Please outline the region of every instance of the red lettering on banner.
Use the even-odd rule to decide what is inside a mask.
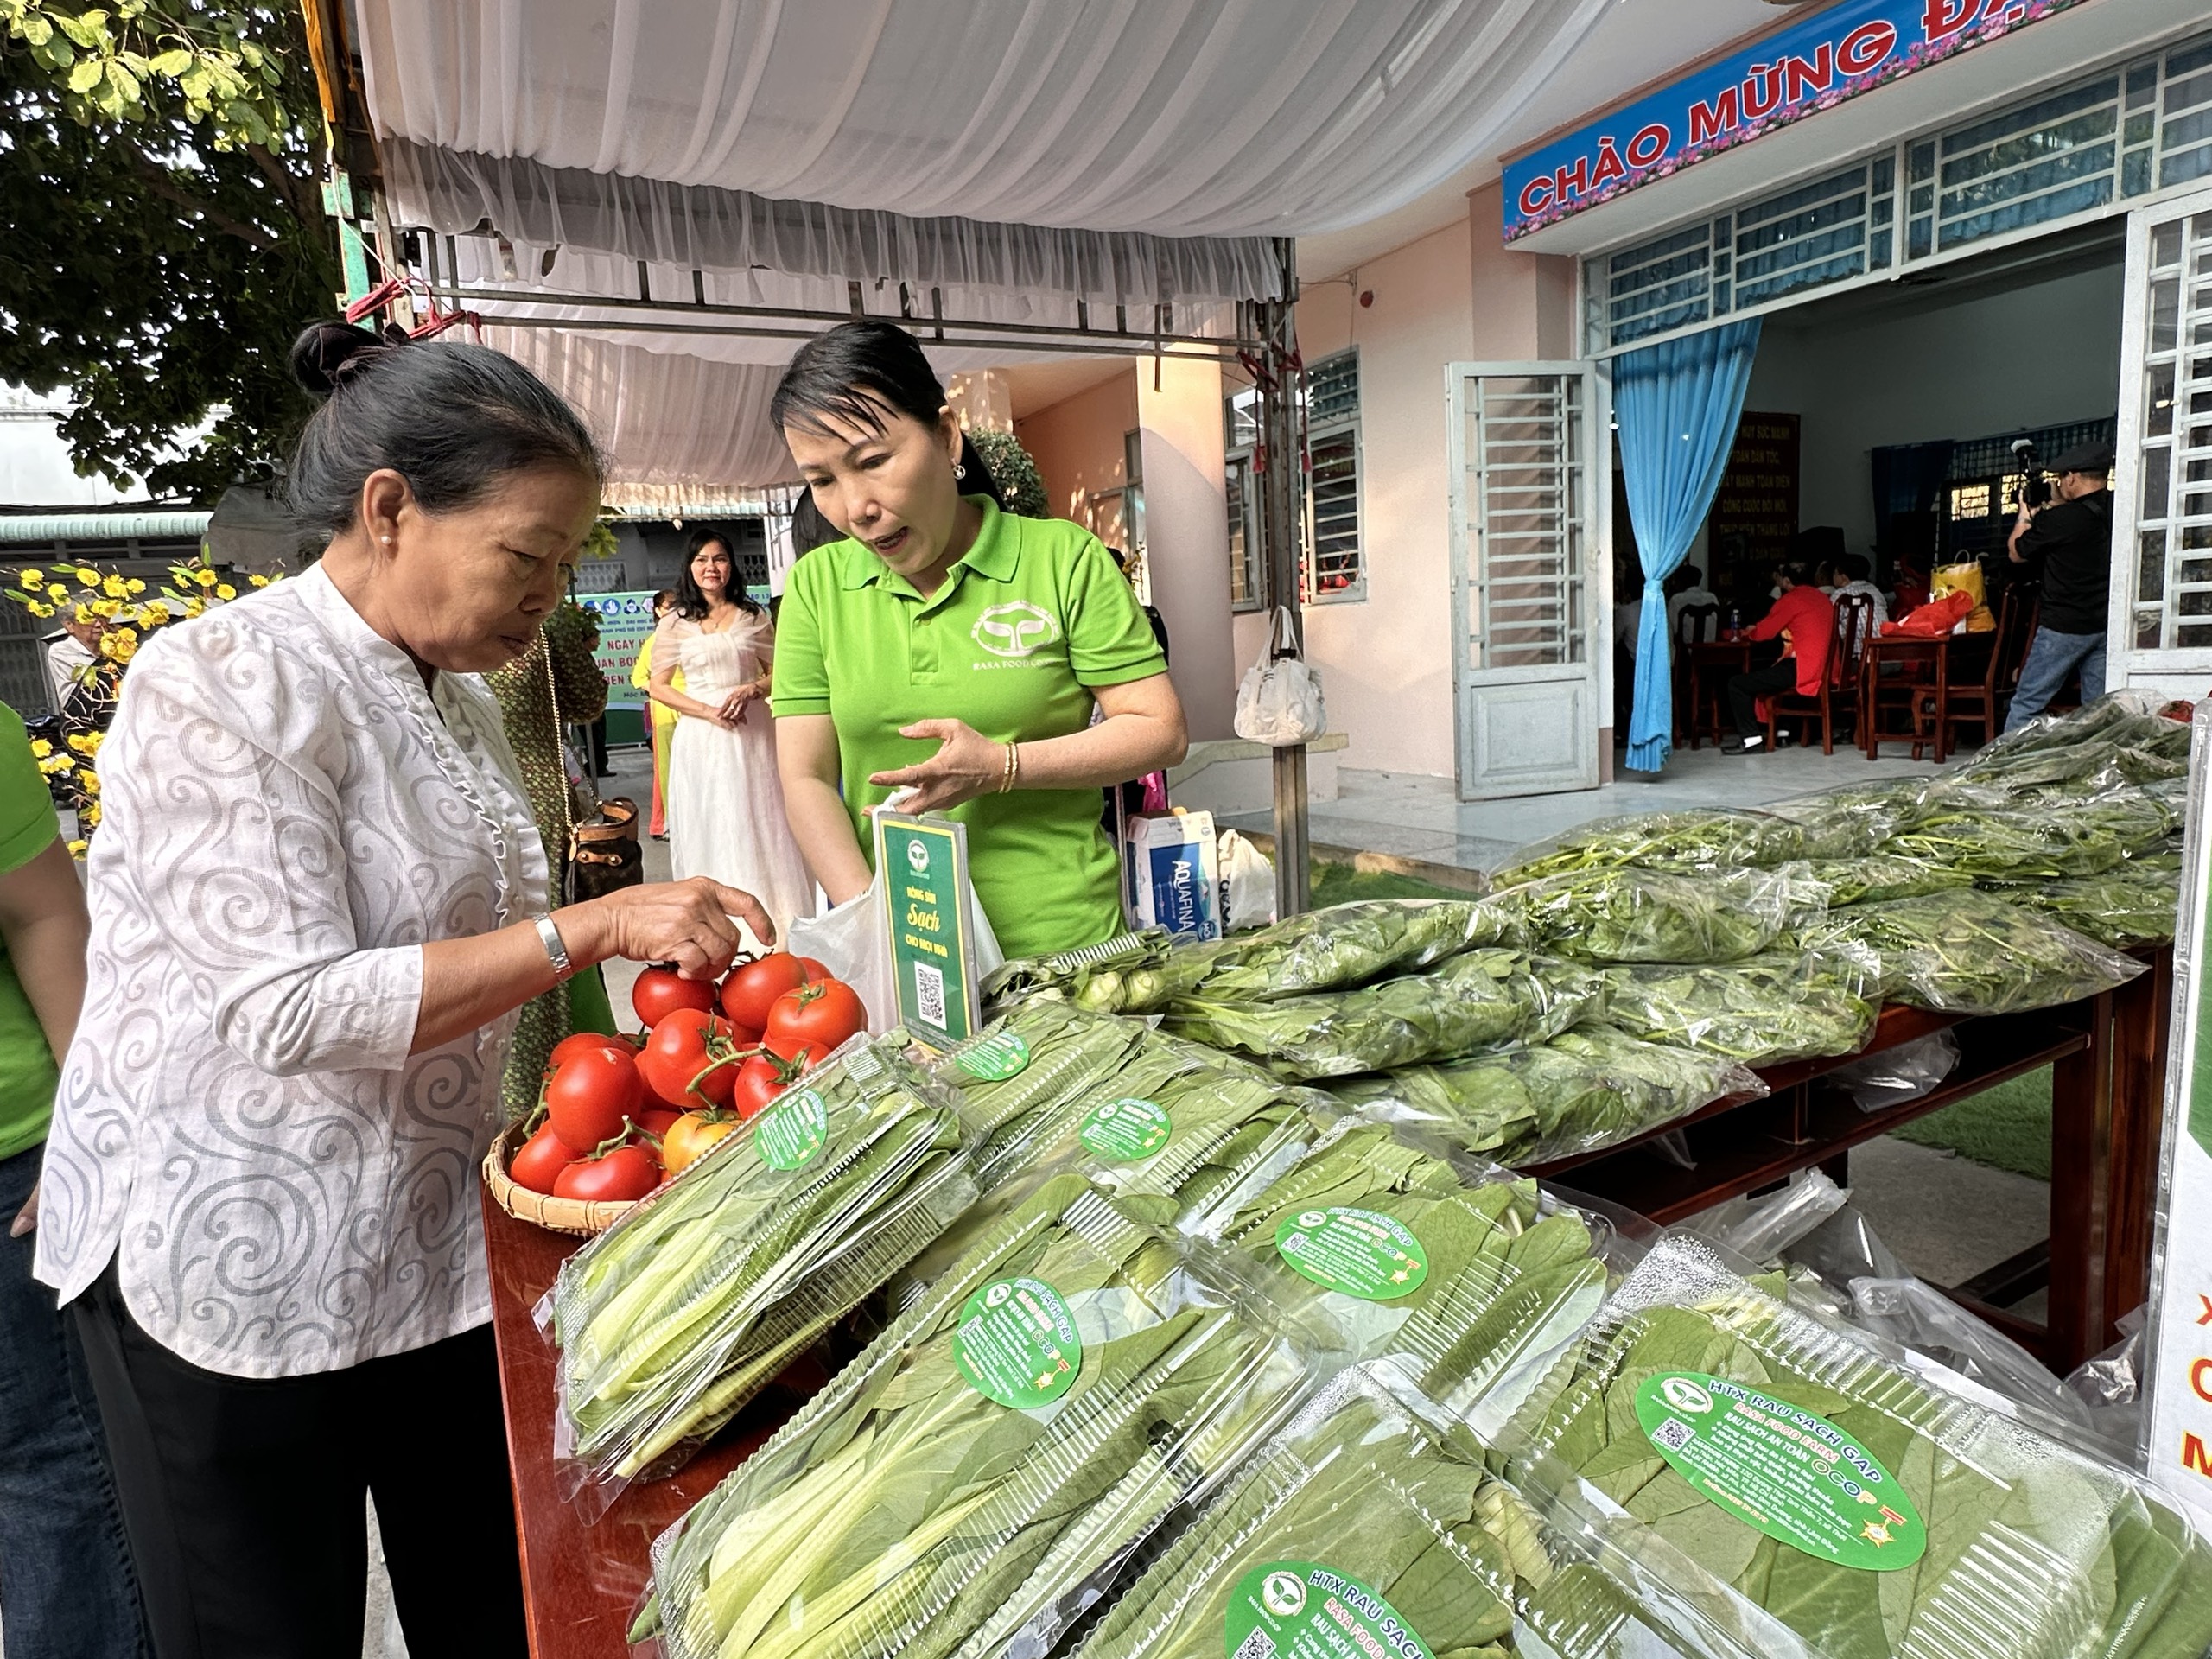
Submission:
[[[2181,1458],[2182,1467],[2212,1478],[2212,1456],[2209,1456],[2203,1442],[2196,1433],[2186,1433],[2183,1438]]]
[[[1533,216],[1540,213],[1549,204],[1552,194],[1552,185],[1549,179],[1541,176],[1531,181],[1523,189],[1519,199],[1519,205],[1523,215]]]
[[[1642,129],[1631,138],[1627,153],[1630,164],[1638,168],[1649,166],[1664,154],[1671,142],[1671,130],[1664,123],[1653,123]]]
[[[1836,54],[1837,66],[1848,76],[1864,75],[1883,62],[1896,47],[1897,36],[1894,25],[1878,21],[1860,26],[1844,39]]]
[[[1588,157],[1577,157],[1571,168],[1562,166],[1555,170],[1552,181],[1554,196],[1563,205],[1573,196],[1585,193],[1589,189]]]
[[[2196,1322],[2198,1325],[2212,1325],[2212,1297],[2200,1294],[2200,1301],[2202,1310]]]
[[[2212,1385],[2208,1385],[2207,1376],[2212,1373],[2212,1357],[2198,1357],[2190,1366],[2189,1376],[2190,1389],[2202,1400],[2212,1404]]]
[[[1811,63],[1796,55],[1784,59],[1781,64],[1785,74],[1786,100],[1794,104],[1811,93],[1828,91],[1834,81],[1834,49],[1831,44],[1823,42],[1818,48]]]
[[[1982,0],[1927,0],[1923,16],[1923,34],[1928,42],[1935,43],[1949,38],[1974,22],[1982,5]]]
[[[1689,141],[1692,146],[1710,142],[1722,133],[1735,129],[1740,123],[1738,89],[1732,86],[1709,104],[1702,101],[1693,104],[1689,112]]]
[[[1742,111],[1745,119],[1758,119],[1777,108],[1782,99],[1783,66],[1778,62],[1774,65],[1754,65],[1742,85]]]
[[[1614,141],[1609,135],[1600,138],[1597,164],[1591,175],[1590,186],[1592,191],[1599,190],[1608,184],[1625,176],[1628,169],[1623,162]]]

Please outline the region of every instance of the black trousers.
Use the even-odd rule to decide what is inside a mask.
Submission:
[[[1740,736],[1764,736],[1764,724],[1758,716],[1756,703],[1760,698],[1793,690],[1796,684],[1796,663],[1793,658],[1784,658],[1771,664],[1729,677],[1726,686],[1734,721]]]
[[[487,1659],[526,1654],[518,1547],[493,1333],[488,1327],[341,1370],[283,1379],[241,1379],[196,1368],[147,1336],[123,1304],[113,1264],[71,1307],[99,1399],[157,1659],[320,1659],[362,1650],[366,1575],[365,1496],[373,1494],[393,1594],[411,1659]]]

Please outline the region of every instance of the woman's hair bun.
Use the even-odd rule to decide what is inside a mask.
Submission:
[[[404,333],[392,327],[381,334],[336,319],[323,319],[309,325],[296,339],[291,349],[290,365],[296,380],[309,393],[319,397],[328,397],[347,377],[407,341]]]

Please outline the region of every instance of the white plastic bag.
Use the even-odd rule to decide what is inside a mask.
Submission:
[[[1322,687],[1317,672],[1298,656],[1294,623],[1287,607],[1278,607],[1265,651],[1241,683],[1233,726],[1237,736],[1275,747],[1309,744],[1327,733],[1327,720]]]
[[[1274,873],[1272,862],[1236,830],[1228,829],[1218,836],[1217,856],[1222,896],[1221,925],[1224,934],[1269,925],[1276,920]]]
[[[868,1015],[868,1032],[878,1036],[899,1023],[882,880],[880,872],[863,893],[818,916],[794,920],[787,930],[785,947],[794,954],[814,958],[857,992]],[[1006,960],[979,899],[972,903],[978,983]]]

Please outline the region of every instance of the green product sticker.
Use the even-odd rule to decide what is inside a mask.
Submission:
[[[1082,1363],[1082,1344],[1069,1304],[1049,1283],[1025,1276],[995,1281],[974,1293],[964,1304],[952,1344],[955,1363],[965,1379],[982,1395],[1003,1405],[1027,1410],[1059,1399],[1074,1383]]]
[[[1699,1371],[1656,1373],[1639,1385],[1634,1399],[1639,1424],[1663,1459],[1706,1499],[1766,1535],[1817,1559],[1853,1568],[1879,1572],[1910,1567],[1922,1559],[1928,1543],[1925,1524],[1897,1478],[1830,1421],[1780,1399]]]
[[[1032,1057],[1027,1040],[1017,1033],[1001,1030],[977,1039],[963,1049],[957,1061],[961,1069],[977,1079],[997,1082],[1010,1079],[1026,1069]]]
[[[1168,1109],[1147,1098],[1124,1097],[1099,1103],[1084,1118],[1077,1131],[1079,1141],[1091,1153],[1109,1161],[1128,1162],[1149,1158],[1166,1145],[1173,1131]]]
[[[1344,1656],[1384,1656],[1386,1659],[1431,1659],[1432,1652],[1399,1612],[1377,1592],[1360,1582],[1312,1563],[1281,1560],[1256,1567],[1241,1579],[1229,1600],[1224,1632],[1225,1659],[1344,1659]]]
[[[1276,1230],[1275,1246],[1280,1255],[1296,1273],[1325,1287],[1369,1300],[1390,1300],[1410,1294],[1423,1283],[1429,1269],[1427,1252],[1415,1235],[1396,1218],[1370,1210],[1339,1206],[1301,1211],[1285,1219]]]
[[[762,1162],[771,1168],[782,1171],[798,1169],[815,1157],[827,1142],[828,1128],[825,1102],[815,1090],[808,1089],[778,1101],[758,1118],[754,1126],[755,1145]]]

